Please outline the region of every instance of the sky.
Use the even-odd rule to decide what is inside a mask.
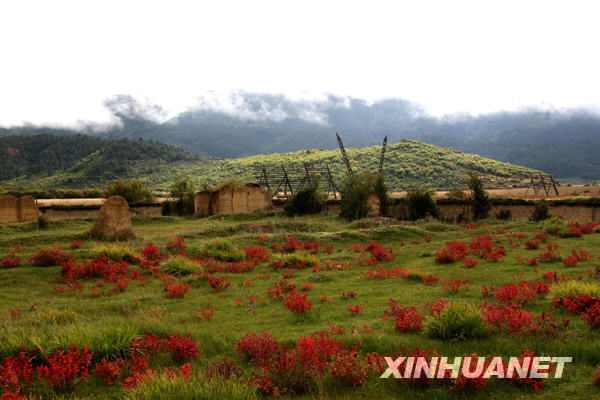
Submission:
[[[554,109],[586,108],[600,113],[600,54],[598,50],[600,2],[571,0],[469,1],[352,1],[314,0],[239,1],[63,0],[43,1],[20,0],[0,2],[0,125],[40,124],[71,125],[86,122],[108,122],[112,118],[103,101],[119,94],[128,94],[144,103],[160,105],[165,110],[162,119],[209,102],[205,98],[227,98],[234,91],[278,93],[293,99],[322,99],[327,93],[373,100],[398,97],[415,102],[431,115],[466,113],[475,114],[535,107]]]

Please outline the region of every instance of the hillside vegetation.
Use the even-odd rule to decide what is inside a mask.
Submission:
[[[339,150],[326,150],[320,149],[304,150],[291,153],[258,155],[244,158],[218,160],[193,156],[171,146],[145,141],[134,141],[121,139],[116,141],[101,139],[103,146],[77,160],[64,157],[66,168],[49,168],[47,174],[28,172],[38,170],[41,156],[30,155],[31,162],[23,155],[17,170],[25,172],[16,179],[4,179],[3,185],[7,188],[103,187],[116,179],[142,178],[153,189],[167,189],[176,174],[190,175],[198,188],[215,185],[225,180],[234,179],[246,181],[256,181],[264,164],[269,173],[281,170],[283,164],[291,178],[304,173],[304,164],[324,167],[328,163],[338,185],[347,173]],[[438,147],[413,140],[404,140],[388,146],[383,171],[390,189],[399,190],[412,186],[419,185],[441,189],[464,184],[465,171],[475,171],[482,175],[489,187],[509,187],[521,184],[533,170],[445,148]],[[382,147],[373,146],[360,149],[346,149],[354,170],[357,174],[364,171],[376,172]],[[59,148],[69,154],[68,143],[75,138],[80,138],[82,142],[95,144],[97,139],[84,136],[76,136],[59,140],[55,138],[60,144],[55,144],[54,153],[60,153]],[[14,138],[10,142],[14,148],[23,149],[17,157],[32,150],[26,147],[20,147]],[[23,143],[28,143],[36,137],[27,137]],[[9,152],[3,148],[2,153]],[[12,138],[0,139],[7,141]]]
[[[362,99],[334,96],[312,101],[293,101],[282,95],[240,92],[236,94],[231,109],[214,109],[207,107],[187,110],[166,121],[159,122],[138,111],[145,108],[129,96],[121,96],[110,103],[116,106],[108,109],[120,123],[112,126],[86,126],[82,131],[31,126],[0,128],[0,136],[49,134],[58,135],[72,135],[79,132],[112,139],[151,140],[172,145],[193,153],[211,157],[236,158],[262,154],[293,152],[309,148],[338,149],[333,132],[337,131],[343,136],[345,146],[359,148],[380,144],[385,134],[391,142],[409,138],[440,146],[444,146],[498,160],[545,171],[559,178],[579,178],[594,181],[600,174],[600,162],[597,155],[600,150],[600,116],[584,110],[554,111],[532,109],[515,112],[500,112],[475,116],[465,115],[438,117],[428,115],[418,105],[399,98],[386,99],[370,103]]]

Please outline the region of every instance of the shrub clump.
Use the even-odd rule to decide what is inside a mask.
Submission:
[[[223,239],[217,239],[210,242],[204,246],[202,250],[198,254],[200,258],[213,258],[220,261],[241,261],[245,259],[245,252],[235,247],[229,240]]]
[[[31,256],[29,261],[34,265],[40,267],[45,267],[58,266],[65,262],[72,261],[76,258],[70,253],[64,253],[60,246],[56,245],[50,249],[42,248],[38,250],[35,254]]]
[[[132,248],[129,244],[125,243],[106,243],[92,250],[95,258],[103,255],[110,259],[114,261],[124,260],[129,261],[133,260],[137,258],[137,254],[136,250]]]
[[[108,186],[106,193],[107,196],[118,195],[124,197],[129,204],[146,202],[145,203],[154,202],[154,197],[150,190],[146,187],[138,179],[133,179],[128,183],[119,179],[113,184]]]
[[[487,337],[489,333],[488,328],[482,318],[478,309],[470,305],[462,303],[449,304],[438,316],[434,316],[426,323],[426,333],[431,337],[446,341],[453,341],[474,339],[478,339]]]
[[[436,202],[433,198],[433,191],[429,189],[418,187],[407,190],[407,201],[409,217],[412,221],[430,216],[435,218],[439,217],[439,211]]]
[[[489,199],[488,193],[484,190],[483,181],[481,177],[476,173],[471,171],[467,173],[467,181],[469,189],[471,192],[471,204],[473,215],[473,219],[476,220],[486,218],[491,207],[491,203]]]
[[[543,200],[536,202],[534,209],[530,217],[530,221],[539,222],[547,219],[550,218],[547,201]]]
[[[309,186],[298,191],[284,207],[285,215],[290,216],[303,215],[320,213],[324,208],[326,198],[324,193],[319,189],[317,185],[313,183]]]
[[[366,173],[359,176],[348,176],[340,190],[341,197],[340,210],[340,216],[349,221],[365,218],[369,211],[367,202],[370,195],[373,194],[377,195],[380,203],[380,212],[384,213],[387,200],[387,190],[382,174],[375,174]]]
[[[178,276],[185,276],[196,272],[200,272],[202,268],[201,264],[191,261],[185,257],[181,256],[176,256],[171,258],[163,264],[162,269],[165,273]]]

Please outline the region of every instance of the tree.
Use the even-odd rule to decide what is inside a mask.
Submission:
[[[174,179],[173,183],[171,187],[171,196],[178,198],[178,199],[182,205],[186,198],[192,197],[193,198],[195,190],[194,186],[193,181],[190,176],[177,175]]]
[[[366,217],[368,213],[368,198],[371,194],[375,194],[379,198],[380,204],[380,212],[385,209],[385,205],[387,201],[387,189],[382,174],[377,174],[365,173],[358,176],[348,176],[340,189],[341,198],[340,209],[340,216],[350,221]]]
[[[484,189],[483,182],[480,176],[475,171],[469,171],[467,174],[467,181],[468,187],[471,192],[471,203],[473,215],[473,219],[476,220],[486,218],[491,208],[491,204],[487,193]]]
[[[407,202],[409,214],[409,218],[412,220],[420,219],[428,216],[437,217],[439,216],[439,210],[435,201],[432,195],[432,190],[420,187],[416,187],[408,190],[407,193]]]
[[[119,179],[113,185],[109,185],[106,192],[107,196],[115,195],[119,195],[125,198],[128,203],[154,202],[154,197],[150,190],[142,184],[140,180],[133,179],[128,183]]]
[[[177,175],[174,179],[170,192],[172,197],[176,197],[178,199],[175,209],[179,215],[190,215],[194,213],[194,199],[195,189],[193,181],[190,176]]]

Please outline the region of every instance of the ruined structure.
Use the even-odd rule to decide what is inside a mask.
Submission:
[[[124,240],[133,237],[133,233],[131,229],[131,222],[129,208],[127,201],[121,196],[110,196],[104,203],[100,210],[96,221],[90,233],[90,236],[96,238],[104,240]]]
[[[12,223],[36,221],[40,214],[35,202],[35,199],[31,196],[25,196],[18,198],[12,195],[0,196],[0,223]]]
[[[0,223],[15,223],[19,222],[18,216],[17,205],[17,198],[12,195],[6,195],[0,197]]]
[[[199,216],[203,216],[219,214],[246,214],[273,208],[271,195],[259,185],[250,183],[242,187],[233,188],[230,186],[225,186],[218,190],[214,191],[203,191],[196,193],[194,199],[195,215]]]

